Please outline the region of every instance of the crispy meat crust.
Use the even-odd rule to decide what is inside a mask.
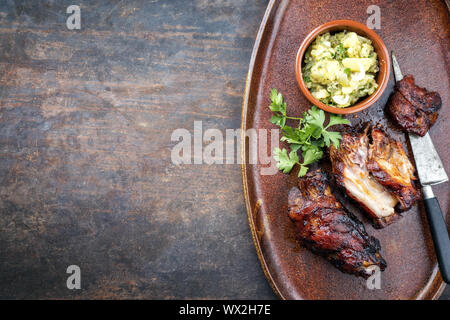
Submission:
[[[387,111],[399,125],[405,131],[419,135],[423,137],[426,133],[435,122],[438,116],[438,112],[441,107],[442,103],[440,95],[436,92],[430,92],[425,89],[415,85],[413,76],[408,75],[396,84],[396,89],[389,99],[387,106]]]
[[[389,137],[380,126],[372,128],[371,133],[372,142],[369,147],[369,155],[367,165],[368,169],[372,175],[380,184],[384,186],[399,200],[399,205],[395,208],[402,211],[410,209],[420,197],[412,181],[416,179],[414,175],[414,168],[407,156],[400,141],[395,140]]]
[[[367,135],[369,128],[368,126],[361,132],[349,132],[343,134],[339,149],[332,145],[330,148],[330,158],[332,165],[332,170],[336,179],[336,183],[346,191],[347,195],[356,201],[369,215],[372,219],[374,226],[378,228],[384,227],[397,220],[399,216],[394,209],[398,201],[385,187],[380,184],[371,176],[367,166],[369,139]]]
[[[336,267],[344,272],[367,278],[371,275],[377,266],[382,272],[386,267],[386,263],[379,253],[380,245],[377,239],[368,235],[362,223],[342,206],[331,193],[326,174],[319,170],[309,173],[299,181],[299,188],[294,187],[290,190],[288,200],[288,214],[290,218],[296,225],[299,239],[305,247],[325,257]]]

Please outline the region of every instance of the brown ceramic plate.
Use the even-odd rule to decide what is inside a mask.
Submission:
[[[260,169],[265,166],[244,164],[242,168],[244,194],[251,231],[260,261],[270,284],[280,297],[286,299],[433,299],[438,298],[444,288],[437,266],[435,254],[422,203],[405,213],[403,219],[381,230],[374,229],[366,217],[350,202],[336,193],[343,203],[363,221],[368,232],[380,240],[382,247],[382,253],[388,264],[386,271],[382,273],[381,289],[368,290],[365,280],[340,272],[324,259],[301,247],[295,239],[295,230],[287,215],[287,194],[290,187],[297,184],[296,169],[289,174],[260,175]],[[348,19],[365,22],[368,16],[367,9],[374,1],[358,1],[349,6],[343,2],[327,0],[313,1],[272,1],[269,4],[258,34],[250,64],[243,104],[242,129],[270,129],[275,128],[269,121],[272,112],[268,109],[270,88],[277,88],[287,100],[289,114],[298,115],[312,106],[300,91],[296,82],[294,67],[297,50],[305,36],[318,25],[335,19]],[[449,43],[448,14],[444,1],[377,1],[381,11],[381,30],[376,30],[390,50],[395,50],[403,72],[414,74],[417,84],[439,92],[444,103],[439,117],[430,134],[448,172],[450,167],[449,146],[450,118],[447,106],[450,102],[449,77],[447,65]],[[394,84],[392,75],[384,94],[372,107],[353,115],[346,115],[353,125],[370,120],[384,124],[394,137],[400,139],[408,146],[405,135],[396,128],[386,116],[383,109]],[[448,213],[448,183],[433,187],[444,213]],[[242,156],[248,160],[248,142],[242,138]],[[329,165],[325,159],[315,167],[320,166],[329,171]],[[450,215],[446,214],[448,224]]]

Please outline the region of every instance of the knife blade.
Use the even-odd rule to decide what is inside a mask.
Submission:
[[[440,271],[443,279],[447,284],[450,280],[450,242],[446,224],[443,217],[442,212],[437,199],[434,195],[432,190],[431,185],[440,184],[449,180],[441,160],[434,146],[428,131],[425,136],[421,137],[414,134],[408,133],[409,138],[414,157],[419,180],[422,186],[422,191],[424,198],[424,203],[433,240]],[[392,63],[396,82],[400,81],[403,77],[402,73],[397,60],[392,51]]]
[[[412,149],[420,182],[422,186],[439,184],[448,181],[448,178],[441,160],[434,146],[428,131],[424,137],[409,133],[408,134]],[[392,60],[395,80],[397,82],[404,78],[394,53],[392,53]]]

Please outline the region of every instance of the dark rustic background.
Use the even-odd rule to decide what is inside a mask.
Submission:
[[[193,129],[194,120],[203,120],[203,128],[239,128],[242,96],[253,43],[268,1],[217,0],[81,1],[81,31],[71,31],[66,28],[66,9],[73,1],[46,0],[24,1],[5,0],[0,3],[0,298],[233,298],[270,299],[275,297],[262,272],[252,243],[243,201],[240,165],[173,165],[170,160],[171,134],[176,128]],[[73,264],[80,265],[82,274],[82,290],[73,291],[66,289],[66,267]]]

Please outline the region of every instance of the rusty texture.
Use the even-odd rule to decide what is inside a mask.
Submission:
[[[381,290],[369,290],[364,280],[345,274],[334,268],[324,259],[301,247],[295,239],[295,228],[287,216],[287,196],[289,188],[297,184],[296,169],[289,175],[279,173],[273,176],[260,176],[260,165],[244,165],[243,170],[247,208],[258,254],[270,283],[281,297],[289,299],[424,299],[437,298],[444,288],[440,276],[436,276],[437,264],[422,202],[403,214],[403,218],[385,229],[375,230],[364,214],[336,189],[335,193],[365,224],[369,233],[381,241],[382,253],[389,266],[382,275]],[[444,106],[450,103],[448,59],[449,45],[448,12],[444,1],[357,1],[349,5],[343,1],[272,1],[266,14],[267,22],[262,27],[254,62],[251,66],[244,103],[243,128],[275,128],[269,121],[271,113],[268,107],[270,88],[277,88],[284,96],[288,105],[288,113],[295,116],[309,108],[310,104],[300,91],[295,78],[294,63],[298,48],[307,34],[320,24],[337,19],[352,19],[364,23],[368,17],[367,6],[376,4],[381,8],[381,30],[376,30],[390,51],[394,50],[404,72],[415,76],[418,85],[440,93]],[[384,106],[394,86],[394,79],[391,75],[386,91],[375,105],[357,114],[346,116],[355,126],[369,120],[386,126],[391,135],[407,144],[406,136],[386,117]],[[449,147],[450,115],[448,107],[443,107],[436,123],[430,132],[437,150],[447,171],[450,171]],[[449,191],[447,182],[433,188],[449,223]],[[329,170],[329,163],[325,159],[319,165]],[[408,155],[412,160],[412,153],[408,147]],[[248,145],[243,147],[248,153]]]

